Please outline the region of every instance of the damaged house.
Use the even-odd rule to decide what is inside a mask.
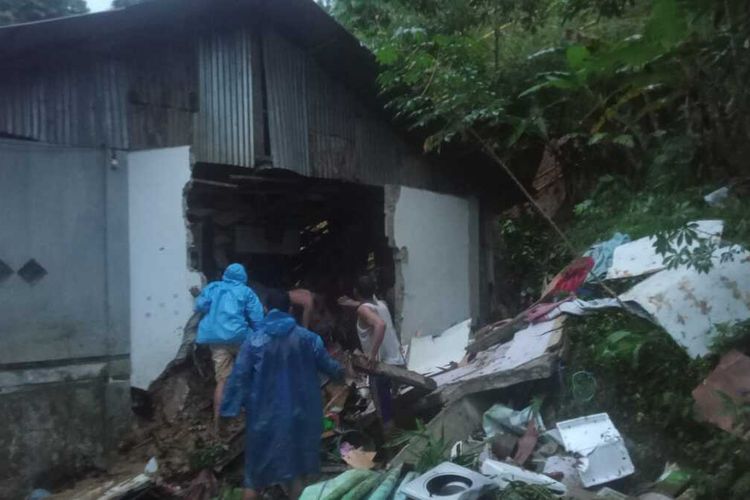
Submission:
[[[4,344],[0,358],[0,463],[0,498],[13,497],[35,485],[104,464],[129,422],[131,387],[146,389],[175,354],[193,305],[190,288],[217,277],[229,261],[245,262],[253,280],[270,286],[311,288],[330,301],[364,268],[378,271],[382,293],[391,301],[402,340],[440,332],[461,320],[486,318],[488,307],[480,297],[489,296],[492,259],[488,235],[495,212],[489,194],[496,199],[503,183],[470,155],[427,157],[387,117],[377,94],[375,61],[370,53],[311,0],[161,0],[119,10],[0,28],[0,286],[0,332]]]

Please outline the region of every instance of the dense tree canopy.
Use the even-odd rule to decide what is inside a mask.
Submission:
[[[0,25],[28,22],[51,18],[84,13],[88,12],[88,8],[85,0],[0,0]]]
[[[145,0],[113,0],[112,3],[112,7],[115,8],[123,8],[138,4],[143,2]]]
[[[330,11],[374,51],[383,67],[379,82],[395,113],[410,125],[430,133],[424,147],[438,149],[445,141],[476,141],[477,133],[506,157],[516,149],[565,139],[576,152],[599,161],[603,152],[616,154],[625,168],[642,168],[644,153],[656,144],[688,138],[695,148],[694,173],[705,174],[700,164],[732,172],[744,167],[747,149],[736,149],[748,139],[748,93],[743,85],[749,70],[750,43],[748,25],[749,3],[738,0],[504,0],[333,0]]]

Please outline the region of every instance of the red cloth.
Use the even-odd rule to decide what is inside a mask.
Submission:
[[[593,258],[589,256],[581,257],[574,260],[559,273],[555,276],[543,293],[541,298],[544,298],[561,293],[574,293],[584,282],[595,262]]]
[[[526,321],[531,323],[535,323],[561,304],[574,299],[574,296],[569,296],[562,300],[549,303],[538,303],[525,311]]]

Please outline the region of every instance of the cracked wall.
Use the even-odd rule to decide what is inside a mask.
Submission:
[[[132,386],[145,390],[174,357],[181,343],[184,326],[193,312],[193,298],[189,291],[192,286],[201,286],[201,274],[190,270],[189,253],[189,232],[185,216],[184,189],[191,177],[190,147],[181,147],[133,152],[128,154],[129,176],[129,207],[130,281]]]
[[[387,236],[394,253],[396,282],[395,293],[396,318],[402,341],[405,345],[415,335],[434,335],[467,318],[478,319],[479,311],[479,213],[477,200],[400,186],[387,186],[385,203]]]

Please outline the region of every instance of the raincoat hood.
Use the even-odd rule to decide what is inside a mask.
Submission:
[[[270,336],[279,337],[288,335],[297,325],[295,319],[289,314],[273,308],[267,315],[264,321],[264,332]]]
[[[248,278],[247,274],[243,265],[237,263],[233,263],[227,267],[223,275],[223,281],[230,282],[234,282],[246,285]]]

